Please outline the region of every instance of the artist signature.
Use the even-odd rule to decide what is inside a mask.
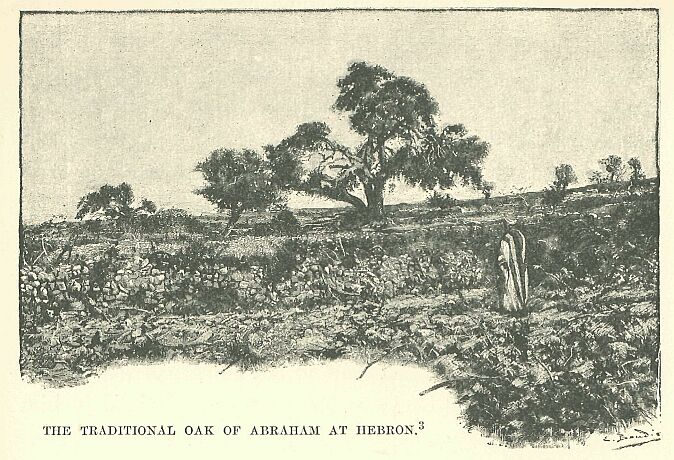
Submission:
[[[619,433],[608,435],[603,438],[604,441],[620,443],[614,449],[616,450],[631,447],[639,446],[650,442],[657,441],[661,439],[659,431],[651,430],[650,432],[641,429],[633,428],[632,430],[635,434],[629,434]]]

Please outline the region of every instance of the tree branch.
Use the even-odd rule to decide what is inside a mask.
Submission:
[[[300,191],[311,194],[317,195],[334,200],[345,202],[354,206],[359,209],[366,209],[366,205],[361,199],[345,190],[332,186],[324,186],[312,187],[307,184],[304,184]]]
[[[475,379],[501,379],[501,377],[496,377],[480,375],[472,374],[467,374],[463,377],[457,377],[450,379],[444,381],[434,385],[427,389],[419,393],[419,396],[423,396],[429,393],[438,389],[450,386],[452,382],[457,381]]]

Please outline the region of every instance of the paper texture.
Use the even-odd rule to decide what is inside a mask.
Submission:
[[[3,154],[2,283],[2,373],[3,413],[0,429],[3,458],[221,458],[225,456],[299,458],[521,457],[556,458],[587,455],[663,458],[671,448],[669,311],[672,246],[668,239],[671,161],[671,6],[659,1],[591,2],[380,2],[358,3],[260,2],[79,2],[17,1],[4,3],[0,13],[2,42],[0,142]],[[390,179],[397,187],[380,191],[381,206],[401,206],[390,222],[367,228],[387,241],[401,228],[442,226],[447,222],[472,222],[474,234],[501,224],[510,231],[502,240],[486,237],[493,253],[502,247],[500,265],[454,298],[450,287],[427,292],[423,275],[411,288],[385,280],[390,258],[375,281],[392,309],[431,302],[479,302],[484,297],[497,307],[495,282],[506,283],[513,305],[498,318],[510,318],[512,350],[526,350],[516,357],[555,386],[555,371],[526,346],[545,316],[536,263],[525,263],[545,242],[520,240],[536,233],[533,205],[518,217],[500,217],[499,196],[531,193],[553,188],[554,166],[570,162],[581,186],[591,187],[587,177],[609,153],[623,156],[626,182],[629,157],[638,157],[646,178],[645,195],[659,178],[659,290],[648,297],[627,270],[624,291],[644,294],[643,305],[659,308],[660,402],[650,421],[590,435],[584,443],[557,437],[553,449],[536,442],[514,445],[465,427],[466,394],[480,393],[451,383],[433,390],[444,374],[433,371],[432,355],[404,336],[378,348],[344,343],[350,352],[326,357],[315,350],[318,335],[324,351],[327,323],[338,316],[346,325],[358,302],[339,313],[339,302],[304,330],[287,332],[287,341],[260,333],[254,337],[274,342],[264,353],[270,364],[257,368],[228,360],[207,347],[221,334],[212,322],[235,320],[209,311],[194,316],[149,295],[139,303],[119,302],[120,289],[88,306],[65,280],[62,289],[70,310],[30,330],[19,328],[19,289],[32,289],[34,269],[62,249],[35,237],[31,264],[19,250],[19,206],[25,226],[74,217],[81,197],[105,184],[131,183],[136,198],[149,197],[160,209],[181,208],[203,220],[216,214],[214,205],[194,191],[205,183],[195,166],[217,148],[261,150],[267,144],[281,148],[302,122],[324,121],[333,128],[330,135],[347,145],[358,145],[360,135],[350,128],[348,114],[333,107],[340,90],[336,83],[360,60],[423,83],[440,107],[437,116],[443,125],[465,124],[464,141],[474,134],[490,145],[483,167],[484,179],[496,184],[492,198],[466,185],[447,189],[458,201],[427,221],[418,220],[429,192],[400,179],[414,175],[403,168]],[[148,332],[161,335],[162,353],[146,360],[121,359],[108,368],[82,365],[81,372],[35,374],[43,358],[58,370],[61,350],[76,350],[124,332],[113,328],[112,311],[124,315],[131,343]],[[350,203],[292,193],[288,204],[302,225],[298,238],[335,230],[315,222]],[[255,317],[255,324],[272,322],[269,330],[292,329],[292,311],[309,314],[308,302],[289,276],[293,307]],[[236,295],[251,305],[265,305],[283,282],[263,290],[235,277]],[[23,379],[19,368],[21,341],[30,341],[53,330],[53,338],[25,364]],[[93,316],[104,325],[96,339],[70,345],[63,327],[91,328]],[[322,300],[347,285],[328,284],[333,264],[309,274]],[[151,248],[142,232],[128,232],[119,239],[125,245]],[[480,257],[462,249],[453,267],[471,269]],[[376,214],[376,191],[369,195],[366,181],[358,201]],[[410,337],[445,339],[440,332],[414,325]],[[65,251],[58,261],[73,279],[78,248],[74,257]],[[147,273],[158,285],[176,275],[168,268]],[[159,311],[166,313],[184,333],[170,335]],[[606,200],[638,199],[627,185]],[[304,362],[285,362],[291,348],[303,350]],[[147,429],[168,435],[103,434]],[[490,379],[465,366],[456,375]],[[244,208],[240,226],[258,229]],[[250,245],[284,238],[263,236],[247,239]],[[409,140],[403,135],[383,147],[395,149]],[[58,277],[36,287],[34,297],[48,284],[58,291]],[[143,271],[145,255],[127,262]],[[626,332],[618,330],[612,344],[623,343]],[[233,334],[245,343],[254,344],[249,334]],[[123,269],[115,282],[127,291]],[[430,236],[418,239],[419,247],[429,248]],[[190,353],[173,352],[191,341]],[[151,250],[169,247],[158,239]],[[431,175],[433,160],[421,172]],[[525,229],[514,242],[515,228]],[[592,212],[580,209],[578,220]]]

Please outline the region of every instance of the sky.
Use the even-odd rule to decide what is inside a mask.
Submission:
[[[327,121],[338,140],[355,146],[359,139],[349,129],[347,117],[332,110],[337,94],[336,83],[353,61],[368,61],[425,84],[439,105],[441,123],[461,124],[492,146],[484,165],[485,178],[496,183],[496,194],[506,194],[518,187],[536,191],[551,183],[555,164],[571,163],[582,183],[600,159],[610,154],[640,158],[648,177],[656,175],[657,17],[653,11],[509,11],[447,11],[441,12],[339,11],[335,12],[225,12],[190,14],[29,14],[22,18],[22,115],[23,215],[26,222],[38,222],[58,215],[73,216],[80,197],[106,183],[130,182],[137,198],[150,198],[160,207],[179,207],[195,213],[214,211],[214,206],[192,192],[203,183],[193,167],[213,150],[221,147],[258,149],[292,134],[298,124],[311,121]],[[428,193],[402,184],[386,197],[387,203],[421,201]],[[290,201],[291,207],[324,207],[336,203],[294,195]],[[474,195],[474,190],[449,190],[459,198]]]

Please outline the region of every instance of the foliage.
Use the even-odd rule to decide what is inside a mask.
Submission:
[[[553,182],[553,187],[560,190],[566,190],[570,184],[577,182],[577,178],[573,169],[571,165],[567,164],[559,164],[555,169],[555,179]]]
[[[544,189],[542,199],[543,204],[555,207],[562,203],[566,195],[565,190],[552,186]]]
[[[370,364],[389,357],[432,367],[458,395],[466,424],[496,436],[513,445],[569,438],[582,440],[591,431],[614,429],[653,414],[657,404],[659,353],[659,203],[656,189],[637,194],[589,195],[568,204],[564,212],[525,216],[518,224],[527,238],[531,280],[529,361],[522,362],[512,336],[527,325],[492,310],[496,300],[493,292],[495,244],[503,231],[495,219],[447,221],[447,215],[406,232],[343,231],[310,232],[297,238],[241,236],[211,243],[204,237],[209,227],[202,221],[175,210],[136,220],[152,222],[151,228],[174,225],[198,234],[175,252],[152,251],[136,270],[171,274],[171,301],[162,307],[147,304],[148,286],[119,305],[108,305],[102,291],[128,262],[119,250],[123,244],[109,246],[108,254],[69,273],[69,285],[76,283],[88,292],[66,303],[40,293],[42,287],[58,283],[49,276],[55,272],[26,263],[21,268],[21,372],[63,385],[65,375],[83,376],[116,359],[181,356],[245,367],[311,357],[365,356]],[[233,268],[262,273],[266,290],[282,284],[291,285],[293,277],[310,278],[313,287],[333,294],[271,311],[259,303],[243,304],[230,286],[212,288],[207,275]],[[60,244],[59,237],[82,229],[85,223],[53,224],[25,228],[24,240],[31,262],[45,244],[50,255]],[[114,226],[101,222],[104,241]],[[420,217],[415,210],[408,218],[418,225]]]
[[[449,194],[443,194],[435,191],[430,195],[425,200],[428,207],[433,208],[446,209],[457,205],[458,201]]]
[[[350,148],[330,138],[330,128],[324,123],[314,122],[300,125],[294,134],[274,146],[267,146],[266,151],[275,174],[275,183],[282,187],[347,203],[367,212],[373,219],[380,219],[384,213],[384,189],[391,179],[402,178],[411,184],[431,189],[437,186],[448,188],[459,182],[478,186],[482,179],[481,164],[488,152],[489,145],[477,137],[469,135],[463,125],[450,125],[440,128],[435,120],[439,107],[424,85],[406,77],[398,76],[381,66],[358,62],[349,67],[347,75],[338,81],[339,94],[333,108],[348,114],[351,127],[363,139],[356,148]],[[365,203],[353,192],[361,187],[366,197]]]
[[[229,210],[229,228],[237,223],[243,211],[250,210],[265,210],[279,198],[278,190],[272,181],[267,162],[259,154],[252,150],[219,149],[214,151],[204,160],[196,165],[195,170],[202,173],[206,185],[195,192],[217,206],[220,211]]]
[[[153,214],[157,211],[157,207],[155,203],[152,201],[148,199],[144,198],[141,203],[139,210],[145,211],[149,214]]]
[[[562,203],[567,193],[567,189],[569,185],[577,182],[577,178],[571,165],[567,164],[560,164],[555,169],[555,178],[551,186],[544,189],[543,191],[542,200],[543,204],[555,207]]]
[[[633,157],[628,160],[628,164],[631,170],[630,181],[633,184],[637,184],[645,179],[646,177],[644,172],[640,161],[637,157]]]
[[[615,155],[610,155],[600,161],[600,165],[604,166],[605,170],[608,175],[608,182],[616,182],[621,180],[625,170],[622,160],[619,156]]]
[[[602,184],[607,182],[607,177],[600,171],[598,171],[594,170],[596,171],[591,171],[589,176],[588,178],[591,183],[596,184]]]
[[[622,158],[616,155],[610,155],[598,161],[603,170],[598,171],[593,171],[590,176],[590,181],[594,183],[602,183],[607,182],[609,183],[618,182],[622,179],[625,172],[625,167],[623,163]]]
[[[131,187],[127,182],[123,182],[115,187],[107,184],[100,187],[98,191],[91,192],[81,198],[77,206],[76,218],[81,219],[86,215],[95,213],[102,210],[107,217],[116,217],[130,215],[133,211],[131,205],[133,201],[133,192]]]
[[[285,206],[274,212],[270,221],[257,224],[254,229],[254,234],[260,236],[277,234],[275,235],[297,236],[301,229],[301,225],[299,221],[291,210]]]
[[[149,215],[154,214],[157,210],[156,204],[147,198],[143,198],[139,206],[133,208],[134,194],[130,184],[123,182],[116,186],[104,185],[97,191],[91,192],[81,198],[77,207],[76,219],[82,219],[87,215],[98,217],[99,224],[91,222],[85,225],[91,226],[91,231],[97,233],[102,230],[102,225],[100,222],[100,217],[110,218],[119,222],[132,220],[140,215]]]

